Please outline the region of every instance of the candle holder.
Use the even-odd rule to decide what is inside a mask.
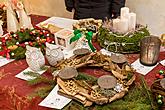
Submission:
[[[143,38],[140,42],[140,61],[143,65],[152,66],[156,64],[157,64],[158,58],[159,58],[160,48],[161,42],[159,38],[155,36],[150,36]]]

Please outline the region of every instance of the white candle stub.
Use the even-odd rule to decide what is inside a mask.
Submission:
[[[136,14],[134,13],[129,13],[129,30],[135,30],[136,24]]]
[[[121,19],[122,19],[128,16],[129,14],[129,8],[127,7],[123,7],[122,9],[121,7],[121,12],[120,13]]]
[[[128,21],[128,19],[121,19],[119,23],[119,32],[122,33],[126,33],[128,30],[128,24],[129,26]]]
[[[118,19],[114,19],[113,22],[113,29],[117,31],[119,30],[119,25],[120,19],[116,18]]]

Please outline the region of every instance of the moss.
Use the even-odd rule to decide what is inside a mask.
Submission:
[[[120,99],[108,104],[100,105],[93,104],[93,105],[89,107],[85,107],[80,103],[74,100],[70,101],[72,102],[68,104],[68,105],[63,108],[63,110],[158,110],[158,109],[157,105],[153,103],[154,99],[153,100],[152,95],[145,82],[144,78],[141,78],[141,86],[133,85],[132,86],[127,94],[121,99]],[[38,76],[38,74],[28,72],[30,73],[25,73],[31,76],[36,76],[37,78],[33,80],[33,82],[31,79],[31,84],[33,85],[43,82],[41,83],[45,83],[49,84],[49,85],[42,87],[38,88],[30,97],[40,96],[41,98],[46,97],[49,93],[54,87],[56,83],[53,81],[47,79],[42,76]],[[79,73],[78,77],[75,79],[80,80],[82,80],[89,81],[94,84],[97,80],[97,78],[92,76],[81,73]],[[39,79],[41,79],[42,80],[37,80],[38,77]],[[49,82],[51,83],[46,83]]]
[[[106,48],[110,51],[115,52],[123,53],[127,53],[138,52],[140,50],[139,45],[140,40],[146,36],[149,36],[150,34],[146,27],[140,28],[139,30],[132,33],[130,33],[126,35],[121,34],[117,33],[114,33],[110,32],[106,29],[101,27],[99,30],[99,33],[97,39],[101,47]],[[117,44],[114,44],[115,43]]]

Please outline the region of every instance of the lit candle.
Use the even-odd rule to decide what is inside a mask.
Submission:
[[[114,19],[113,22],[113,28],[116,32],[117,30],[118,32],[119,26],[120,19],[116,18],[118,19]]]
[[[122,9],[121,7],[120,18],[123,19],[124,17],[124,19],[128,17],[129,13],[129,8],[127,7],[123,7]]]
[[[134,13],[129,13],[129,30],[135,30],[136,24],[136,14]]]
[[[118,30],[120,33],[126,33],[128,30],[128,24],[129,26],[128,21],[128,19],[124,19],[124,18],[120,20]]]

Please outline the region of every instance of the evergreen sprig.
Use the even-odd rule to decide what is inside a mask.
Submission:
[[[64,110],[158,110],[157,106],[156,105],[151,103],[152,97],[152,93],[151,95],[150,90],[146,89],[147,87],[146,83],[145,82],[144,78],[142,78],[140,84],[142,85],[138,86],[136,85],[132,86],[128,93],[129,94],[127,94],[121,99],[115,101],[111,103],[103,105],[98,105],[94,104],[90,107],[82,107],[84,106],[80,103],[73,100],[72,101],[72,102],[65,107],[64,106]],[[146,93],[147,91],[148,93],[148,94]]]
[[[121,99],[115,101],[111,103],[103,105],[99,105],[93,104],[93,105],[89,107],[85,107],[80,103],[74,100],[70,101],[72,102],[67,105],[67,106],[62,109],[65,110],[158,110],[156,105],[153,102],[152,95],[150,91],[147,86],[145,81],[144,78],[141,78],[140,86],[136,85],[133,85],[130,89],[128,93]],[[32,97],[38,96],[42,97],[46,97],[53,88],[54,87],[56,83],[49,83],[49,85],[47,86],[41,87],[36,90],[35,91],[31,96]],[[85,81],[93,84],[97,82],[97,78],[90,75],[85,74],[83,73],[79,73],[78,78],[77,76],[76,80],[83,80]],[[43,78],[41,78],[42,76],[39,75],[39,79],[40,77],[42,80],[43,82],[47,82],[47,79]],[[28,73],[31,74],[32,76],[36,76],[38,77],[38,74],[36,74]]]
[[[52,85],[56,84],[56,82],[52,79],[51,79],[44,77],[37,73],[33,72],[26,72],[23,74],[28,75],[35,78],[28,80],[28,84],[31,85],[36,85],[42,83],[44,83]]]
[[[47,95],[48,97],[48,95],[54,87],[54,85],[47,85],[49,86],[40,87],[35,90],[33,94],[32,92],[32,94],[28,96],[28,99],[33,99],[31,98],[38,97],[45,98]]]
[[[84,73],[79,72],[78,76],[74,79],[79,80],[83,80],[92,85],[98,84],[97,83],[97,78],[90,75],[88,75]]]

